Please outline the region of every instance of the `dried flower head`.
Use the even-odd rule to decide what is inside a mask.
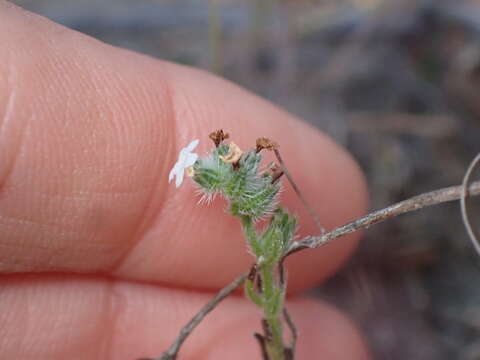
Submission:
[[[229,138],[229,134],[224,132],[223,129],[221,129],[219,130],[213,131],[213,132],[209,134],[209,138],[213,141],[216,147],[217,147],[225,140]]]
[[[274,150],[278,148],[278,144],[271,140],[265,137],[261,137],[256,140],[256,149],[257,153],[264,149],[270,150]]]
[[[219,157],[223,162],[233,164],[237,163],[240,159],[243,153],[241,149],[235,143],[231,142],[229,145],[228,152],[225,156],[221,156],[221,154]]]

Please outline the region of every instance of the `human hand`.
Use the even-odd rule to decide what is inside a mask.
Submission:
[[[168,347],[178,331],[215,292],[251,266],[252,258],[246,251],[239,224],[224,213],[224,205],[220,200],[208,207],[199,207],[190,183],[177,190],[166,179],[180,149],[194,138],[200,138],[199,153],[209,150],[208,132],[223,127],[242,148],[252,147],[256,138],[264,135],[280,143],[283,156],[301,189],[315,206],[326,229],[345,222],[364,212],[366,193],[361,173],[348,155],[325,136],[272,105],[230,83],[200,71],[168,63],[109,46],[20,9],[0,0],[0,238],[0,346],[2,359],[133,359],[143,356],[157,356]],[[331,275],[354,249],[357,238],[352,236],[325,247],[292,256],[287,263],[291,296],[287,305],[300,331],[297,359],[368,359],[368,354],[362,339],[350,322],[331,306],[294,295]],[[183,346],[179,359],[259,359],[259,350],[251,334],[259,328],[260,314],[240,294],[226,299],[199,327]],[[317,229],[288,187],[282,199],[300,217],[300,234],[315,234]]]

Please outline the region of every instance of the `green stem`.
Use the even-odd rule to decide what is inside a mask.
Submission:
[[[271,360],[285,360],[284,351],[282,323],[280,319],[280,312],[276,303],[279,299],[276,299],[278,290],[277,285],[276,287],[274,272],[275,266],[262,266],[260,273],[262,278],[262,290],[264,299],[263,306],[264,316],[268,324],[272,337],[270,341],[268,341],[266,345],[269,356]]]
[[[265,250],[260,242],[254,223],[251,217],[242,215],[241,219],[243,230],[248,240],[249,244],[257,259],[259,275],[261,279],[261,292],[255,294],[252,284],[246,283],[247,294],[253,302],[262,308],[271,336],[267,336],[266,341],[266,350],[270,360],[285,360],[282,325],[281,316],[283,305],[283,298],[284,294],[281,290],[275,275],[275,270],[279,264],[263,262],[259,258],[268,258],[268,254],[264,254]]]
[[[280,319],[277,317],[270,319],[266,319],[269,325],[272,332],[272,341],[266,345],[267,347],[267,351],[269,355],[272,360],[285,360],[284,347],[282,335],[282,327]]]

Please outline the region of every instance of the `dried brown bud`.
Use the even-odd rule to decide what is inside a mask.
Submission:
[[[273,141],[267,138],[263,137],[256,139],[256,151],[258,154],[261,150],[265,149],[270,150],[274,150],[278,148],[278,144]]]
[[[229,149],[228,153],[224,156],[219,156],[219,157],[222,161],[226,163],[230,163],[235,165],[240,159],[243,153],[242,151],[235,143],[231,142],[229,145]]]
[[[213,141],[216,147],[218,147],[224,140],[229,138],[229,134],[223,132],[223,129],[219,129],[221,130],[217,130],[209,134],[209,138]]]
[[[266,319],[262,319],[261,324],[262,322],[262,327],[265,335],[264,336],[266,341],[268,342],[272,341],[272,337],[273,337],[270,325]]]

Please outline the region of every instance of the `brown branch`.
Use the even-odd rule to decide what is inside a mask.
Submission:
[[[307,248],[316,248],[327,244],[336,239],[361,229],[366,229],[373,225],[384,221],[399,215],[442,203],[461,199],[463,186],[459,186],[454,186],[441,189],[422,194],[400,202],[383,209],[371,213],[365,216],[348,223],[320,236],[309,236],[299,241],[292,243],[285,256],[288,256],[294,253]],[[480,194],[480,181],[472,183],[469,187],[469,195],[475,196]]]
[[[472,161],[468,168],[466,172],[463,180],[460,201],[460,205],[461,209],[462,219],[470,239],[478,255],[480,255],[480,250],[479,237],[477,231],[472,227],[471,223],[470,216],[467,210],[467,198],[472,195],[470,186],[471,178],[473,171],[480,161],[480,154],[478,154]]]
[[[283,310],[283,315],[292,336],[291,341],[289,348],[290,354],[290,359],[288,360],[294,360],[296,348],[296,344],[298,337],[298,331],[286,307],[284,307]]]
[[[229,295],[243,283],[248,276],[248,273],[243,273],[235,279],[235,280],[225,287],[198,312],[182,329],[170,348],[159,357],[152,360],[175,360],[182,344],[195,328],[204,318],[211,311],[225,298]]]
[[[262,360],[269,360],[269,356],[266,349],[266,342],[264,336],[258,333],[254,333],[254,336],[255,338],[258,342],[261,350]]]

